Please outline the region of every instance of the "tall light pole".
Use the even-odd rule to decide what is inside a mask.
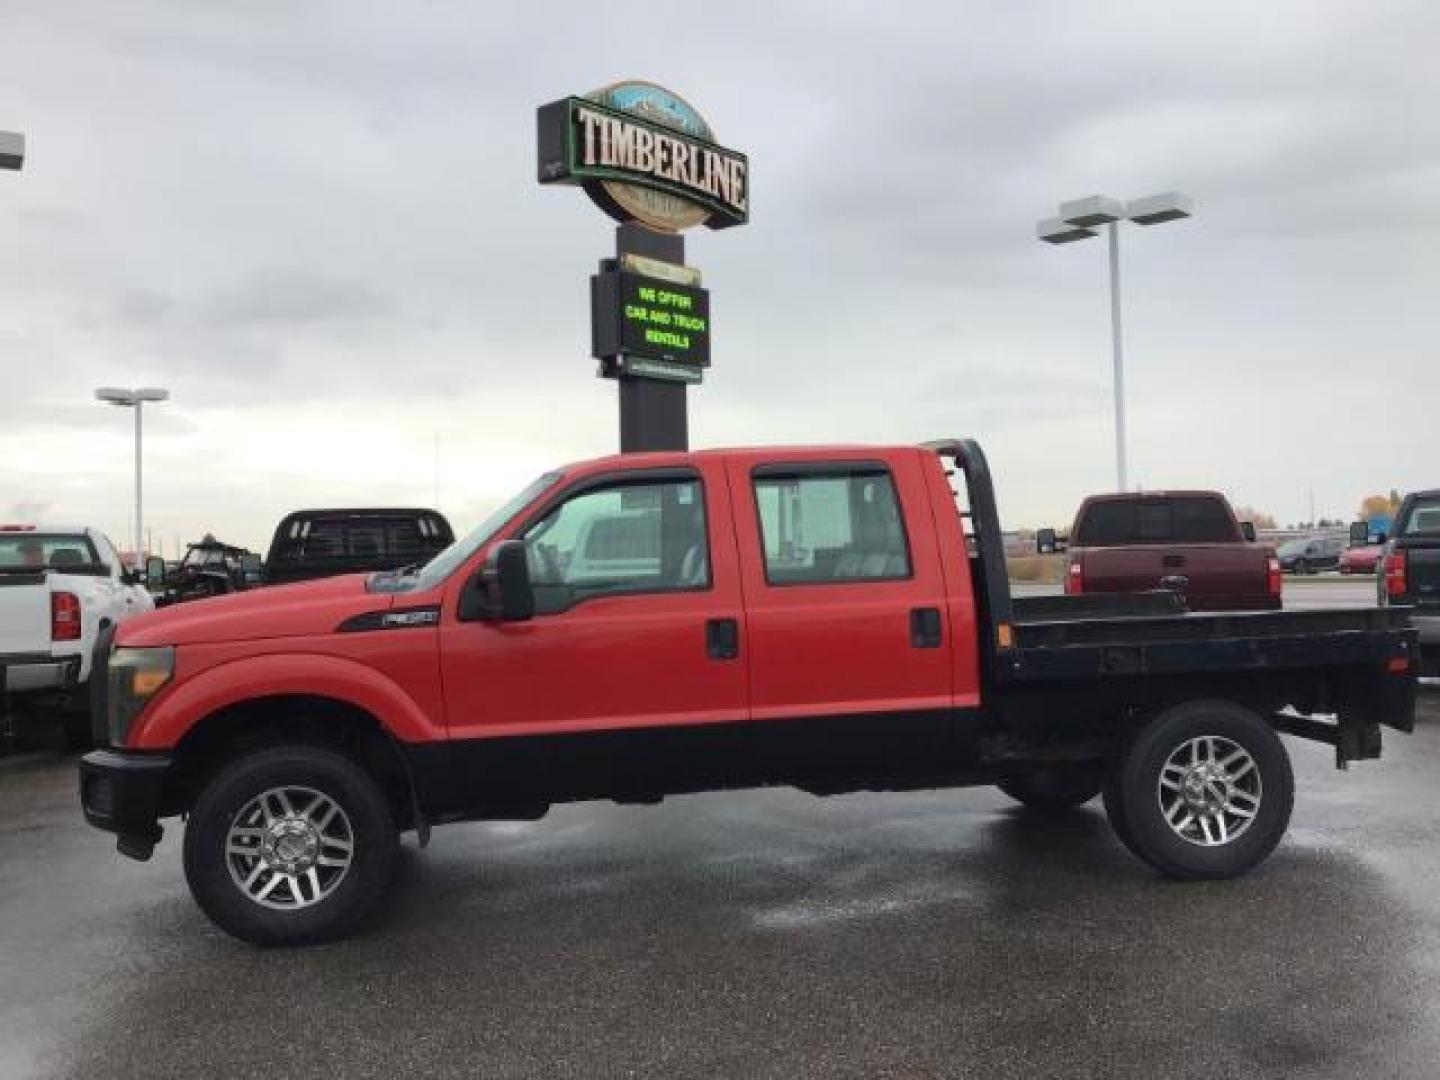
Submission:
[[[132,389],[104,387],[95,390],[95,397],[118,407],[134,408],[135,462],[135,492],[134,549],[137,560],[143,561],[145,553],[142,514],[142,415],[144,402],[161,402],[169,399],[169,390],[161,388],[147,387]]]
[[[1125,219],[1146,226],[1194,216],[1194,203],[1189,197],[1179,192],[1170,192],[1125,202],[1101,195],[1060,203],[1060,217],[1043,220],[1037,224],[1037,238],[1052,244],[1062,244],[1095,237],[1099,225],[1107,226],[1109,256],[1110,304],[1112,336],[1117,488],[1121,492],[1128,490],[1128,481],[1120,288],[1119,223]]]

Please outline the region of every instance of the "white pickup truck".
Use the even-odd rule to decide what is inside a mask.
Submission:
[[[49,696],[64,707],[66,735],[73,744],[86,742],[90,729],[85,693],[93,653],[100,636],[133,615],[152,610],[155,604],[137,576],[126,570],[109,538],[93,527],[53,527],[26,525],[0,525],[0,721],[12,696]]]

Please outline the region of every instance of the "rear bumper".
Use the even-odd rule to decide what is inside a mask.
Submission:
[[[1223,612],[1272,611],[1281,610],[1283,605],[1281,597],[1269,593],[1241,595],[1186,595],[1185,600],[1187,606],[1190,610],[1200,612]]]
[[[116,834],[118,851],[134,858],[147,860],[164,832],[159,823],[166,776],[171,763],[170,755],[108,750],[97,750],[85,755],[79,763],[80,800],[86,821],[92,826]]]
[[[8,691],[19,693],[41,690],[68,690],[79,682],[82,666],[81,656],[56,657],[48,653],[0,653],[0,692]]]

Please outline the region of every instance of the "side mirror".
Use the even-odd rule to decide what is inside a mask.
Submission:
[[[259,583],[263,577],[263,563],[261,555],[250,553],[240,557],[240,569],[243,580],[247,583]]]
[[[1242,521],[1240,525],[1243,538],[1248,542],[1255,542],[1257,538],[1256,528],[1253,521]]]
[[[524,543],[516,540],[502,542],[491,551],[484,569],[467,583],[461,593],[458,616],[462,621],[526,621],[534,616],[535,603]]]
[[[1037,553],[1042,554],[1054,553],[1058,550],[1056,533],[1053,528],[1043,528],[1036,531],[1036,537]]]
[[[144,583],[151,588],[163,588],[165,584],[166,571],[164,557],[152,556],[146,559],[145,566]]]

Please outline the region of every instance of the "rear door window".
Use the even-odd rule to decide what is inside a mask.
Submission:
[[[908,547],[896,494],[889,473],[880,468],[822,474],[757,476],[752,483],[761,527],[767,581],[774,585],[905,579],[912,576]]]

